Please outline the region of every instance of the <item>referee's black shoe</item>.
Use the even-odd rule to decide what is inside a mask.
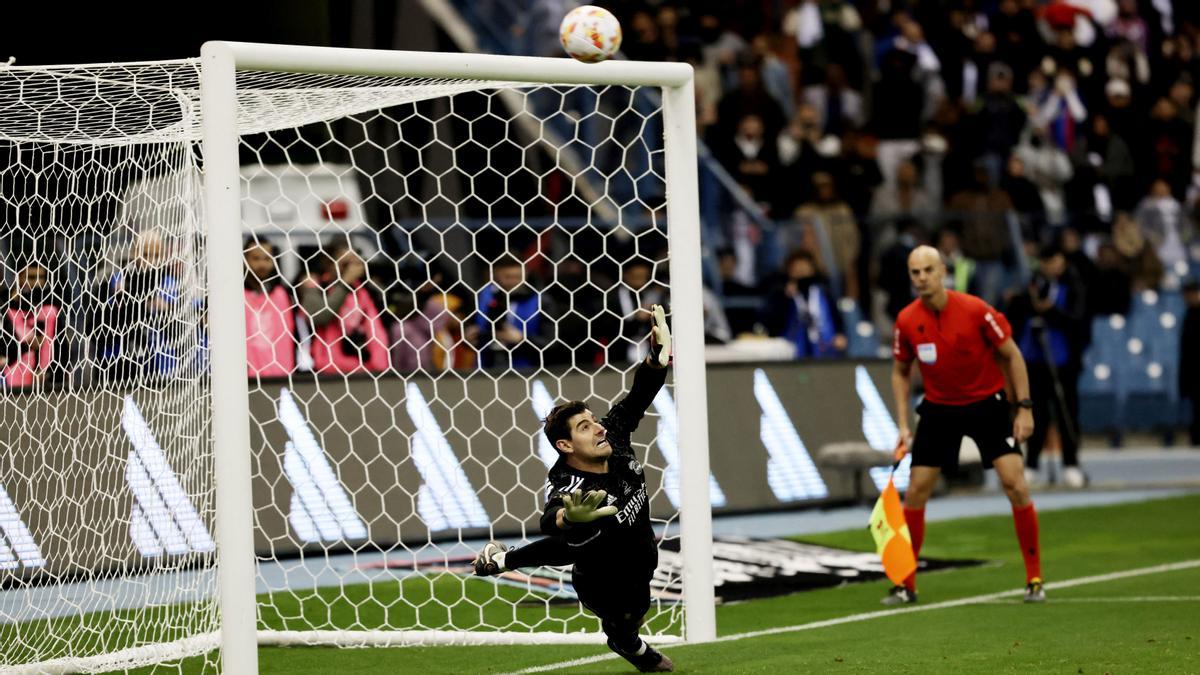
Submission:
[[[673,672],[673,663],[667,656],[656,650],[642,640],[641,647],[636,653],[629,654],[619,649],[611,639],[607,643],[609,648],[636,667],[639,672]]]
[[[881,604],[888,606],[895,606],[909,604],[915,604],[917,601],[917,593],[908,589],[907,587],[901,585],[895,586],[889,591],[888,595],[881,599]]]

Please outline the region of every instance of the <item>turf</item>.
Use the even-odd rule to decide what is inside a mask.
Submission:
[[[1033,672],[1108,673],[1137,672],[1200,673],[1200,569],[1192,568],[1050,591],[1046,605],[1030,606],[1008,600],[888,616],[821,628],[718,643],[667,648],[680,673],[843,672],[960,673]],[[1041,513],[1044,575],[1051,582],[1200,558],[1200,495],[1138,503]],[[607,653],[602,647],[560,646],[556,647],[444,647],[343,650],[328,648],[260,648],[261,673],[502,672]],[[922,605],[1015,589],[1024,583],[1024,573],[1009,516],[929,523],[923,553],[932,557],[985,559],[989,564],[922,575],[918,582]],[[879,611],[878,600],[887,589],[884,583],[863,583],[723,606],[717,609],[718,631],[723,636]],[[282,609],[270,622],[295,625],[308,611],[329,612],[337,624],[367,626],[389,615],[387,593],[376,586],[376,600],[347,605],[314,598]],[[872,544],[866,529],[805,537],[805,541],[866,551]],[[467,590],[489,616],[517,619],[511,604],[490,601],[497,591],[470,585]],[[443,593],[463,592],[461,584],[426,580],[431,607],[440,607]],[[623,661],[607,660],[562,672],[631,672]],[[362,601],[366,590],[349,587],[348,594]],[[199,672],[202,660],[185,664],[186,672]],[[444,607],[426,618],[450,617]]]

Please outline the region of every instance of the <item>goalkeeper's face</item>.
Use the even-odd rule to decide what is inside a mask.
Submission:
[[[558,441],[559,448],[582,462],[592,464],[600,464],[607,461],[612,452],[606,434],[606,429],[598,421],[592,411],[584,411],[571,417],[569,422],[571,433],[571,439]]]

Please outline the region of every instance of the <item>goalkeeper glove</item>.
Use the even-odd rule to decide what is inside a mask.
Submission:
[[[611,516],[617,513],[617,507],[610,505],[602,507],[598,506],[608,497],[606,491],[602,490],[589,491],[585,496],[581,490],[576,490],[571,494],[563,495],[564,512],[563,516],[564,520],[577,524],[588,523],[604,517]]]
[[[506,555],[509,550],[504,544],[495,541],[487,543],[473,562],[475,576],[491,576],[501,574],[505,569],[504,564]]]
[[[656,362],[657,367],[665,367],[669,365],[671,356],[672,339],[669,327],[665,317],[665,313],[661,305],[652,305],[651,309],[653,316],[654,325],[651,332],[651,344],[650,357],[652,361]]]

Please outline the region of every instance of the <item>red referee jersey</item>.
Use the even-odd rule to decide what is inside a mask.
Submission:
[[[933,403],[947,405],[963,405],[979,401],[1005,388],[1004,376],[993,355],[993,350],[1011,336],[1011,327],[1005,316],[977,297],[948,290],[948,302],[941,312],[934,312],[918,299],[909,304],[897,317],[894,333],[893,354],[898,361],[909,363],[916,357],[924,382],[926,399]]]

